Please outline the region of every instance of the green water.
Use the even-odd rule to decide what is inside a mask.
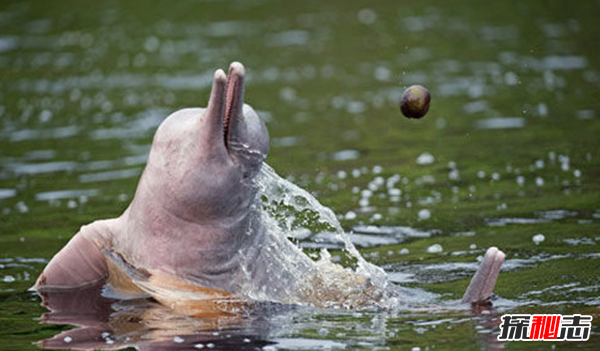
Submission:
[[[284,318],[270,321],[280,327],[261,330],[260,340],[289,349],[431,349],[598,349],[600,308],[600,138],[600,57],[598,48],[600,5],[593,1],[420,2],[416,1],[342,2],[208,1],[98,1],[94,2],[40,1],[2,1],[0,11],[0,350],[36,349],[34,343],[71,327],[39,323],[44,310],[37,295],[26,291],[47,262],[84,223],[120,215],[131,199],[156,126],[171,112],[186,106],[205,106],[212,72],[234,60],[243,62],[248,73],[246,99],[266,120],[272,141],[268,163],[282,175],[317,195],[320,201],[338,213],[346,230],[368,235],[354,238],[366,259],[383,267],[401,285],[439,294],[438,301],[459,299],[477,262],[487,246],[499,246],[508,256],[495,291],[500,301],[490,315],[461,309],[436,313],[418,311],[352,312],[301,310],[287,313]],[[500,313],[590,313],[595,319],[590,341],[574,343],[491,343]],[[401,117],[397,104],[404,88],[415,83],[427,86],[433,95],[430,113],[420,121]],[[220,343],[217,337],[215,349],[241,349],[244,344]],[[442,252],[427,252],[435,243],[442,246]],[[539,233],[546,239],[535,244],[532,238]]]

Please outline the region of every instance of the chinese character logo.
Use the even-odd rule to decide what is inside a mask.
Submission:
[[[549,315],[511,314],[501,316],[500,334],[497,340],[504,341],[512,340],[517,341],[585,341],[589,339],[591,327],[592,316],[576,314],[572,315]]]

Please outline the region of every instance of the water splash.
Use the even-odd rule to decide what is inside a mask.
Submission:
[[[358,251],[342,227],[333,211],[319,202],[313,195],[289,181],[282,178],[265,162],[255,180],[258,191],[258,197],[262,202],[261,216],[267,226],[267,234],[270,240],[277,242],[283,239],[305,237],[323,232],[327,233],[329,237],[342,244],[345,253],[355,262],[353,272],[364,278],[373,289],[382,293],[380,301],[373,301],[373,305],[390,307],[397,302],[391,291],[389,281],[384,270],[366,261]],[[349,268],[344,269],[339,265],[333,262],[330,253],[325,249],[321,249],[320,259],[316,263],[316,268],[321,274],[321,279],[328,280],[327,284],[337,279],[344,279],[340,275],[343,271],[347,272]],[[295,247],[301,252],[298,246]],[[322,276],[327,274],[331,276]]]

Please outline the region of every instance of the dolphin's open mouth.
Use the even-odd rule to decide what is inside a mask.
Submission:
[[[223,119],[223,129],[225,145],[228,145],[230,127],[235,117],[239,116],[243,107],[244,76],[244,69],[243,65],[237,62],[235,62],[230,65],[227,82],[226,89],[225,105]]]

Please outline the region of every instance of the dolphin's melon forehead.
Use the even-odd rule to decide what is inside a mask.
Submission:
[[[266,127],[261,119],[251,106],[244,103],[245,77],[245,68],[240,62],[233,62],[228,71],[228,76],[221,68],[215,71],[210,97],[206,108],[188,108],[177,111],[166,118],[159,127],[155,135],[153,149],[171,148],[173,154],[179,155],[181,149],[191,153],[187,156],[197,155],[204,158],[219,159],[225,162],[232,162],[242,167],[244,174],[255,174],[266,157],[269,150],[269,136]]]
[[[194,108],[186,108],[175,111],[166,117],[160,124],[155,133],[156,136],[167,137],[171,136],[174,137],[196,127],[199,121],[201,125],[203,119],[205,119],[204,113],[206,109],[204,108],[196,107]]]

